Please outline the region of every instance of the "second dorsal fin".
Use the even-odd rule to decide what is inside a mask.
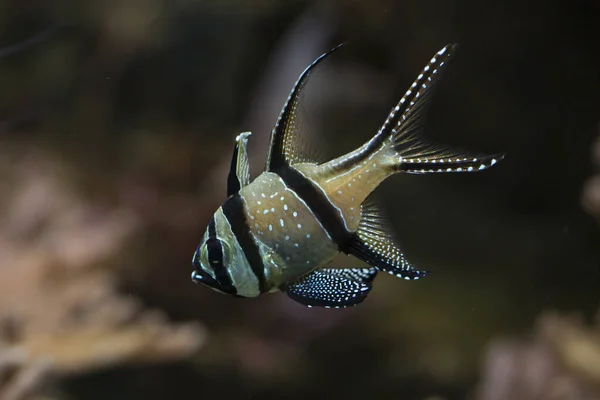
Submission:
[[[358,228],[352,237],[349,248],[349,253],[370,265],[384,271],[403,279],[410,280],[416,280],[426,276],[429,272],[416,269],[408,262],[399,248],[391,230],[386,224],[386,220],[382,215],[381,209],[374,202],[368,201],[362,205],[362,217]]]
[[[302,91],[308,81],[309,76],[322,61],[345,44],[342,43],[319,57],[303,71],[291,91],[280,113],[276,123],[272,130],[270,140],[266,164],[266,170],[271,171],[297,163],[318,161],[320,149],[312,142],[313,138],[307,132],[303,131],[299,113],[299,108]]]

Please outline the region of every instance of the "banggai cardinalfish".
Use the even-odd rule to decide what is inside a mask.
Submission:
[[[422,125],[433,89],[457,46],[451,43],[436,53],[390,113],[376,135],[356,150],[327,162],[320,162],[307,151],[310,144],[300,132],[298,110],[300,95],[310,75],[321,62],[341,45],[320,56],[300,75],[281,111],[271,134],[265,170],[254,181],[250,180],[247,146],[249,131],[237,136],[227,183],[227,199],[212,217],[205,234],[193,257],[192,280],[224,293],[244,297],[255,297],[265,293],[281,291],[303,305],[340,308],[358,304],[366,298],[378,271],[384,271],[406,280],[415,280],[425,277],[428,273],[412,266],[400,250],[392,232],[376,205],[366,198],[387,178],[399,172],[414,174],[481,171],[496,164],[504,154],[477,156],[433,143],[422,137]],[[340,252],[352,255],[368,264],[370,268],[323,268]]]

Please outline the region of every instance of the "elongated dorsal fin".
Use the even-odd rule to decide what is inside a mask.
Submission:
[[[312,153],[311,144],[309,138],[305,136],[307,132],[301,132],[299,125],[298,108],[302,91],[307,82],[310,75],[318,64],[335,51],[345,44],[342,43],[319,57],[303,71],[291,91],[280,113],[276,123],[272,130],[270,140],[266,164],[266,170],[271,171],[281,167],[303,162],[314,162],[309,153]]]
[[[231,165],[227,181],[227,197],[231,196],[236,193],[250,182],[249,162],[247,150],[248,137],[251,135],[251,132],[244,132],[236,137],[234,151],[233,150]]]
[[[359,268],[355,269],[326,269],[316,270],[308,274],[296,282],[285,286],[282,290],[292,299],[302,304],[310,307],[314,306],[330,308],[343,308],[356,305],[362,302],[367,296],[372,287],[372,282],[378,272],[376,268]]]
[[[382,271],[385,271],[400,278],[408,280],[416,280],[426,276],[428,272],[415,269],[407,260],[399,248],[391,230],[387,225],[387,218],[384,217],[379,207],[373,201],[367,201],[362,206],[362,215],[358,230],[354,234],[351,240],[349,253],[370,265]]]

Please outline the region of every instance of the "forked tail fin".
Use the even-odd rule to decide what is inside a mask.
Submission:
[[[470,172],[479,171],[490,167],[500,160],[504,158],[504,154],[487,155],[475,155],[464,151],[433,143],[423,138],[423,124],[434,89],[441,76],[443,70],[457,48],[457,44],[449,44],[436,53],[418,76],[409,89],[389,115],[377,134],[368,145],[375,147],[382,145],[395,152],[392,164],[395,171],[415,174],[453,172]]]

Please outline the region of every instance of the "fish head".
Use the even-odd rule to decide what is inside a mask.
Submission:
[[[247,297],[256,297],[255,289],[258,285],[250,267],[247,259],[242,249],[235,238],[230,226],[220,207],[211,220],[202,239],[195,252],[192,261],[194,269],[191,277],[193,282],[203,284],[216,291],[226,294]]]

